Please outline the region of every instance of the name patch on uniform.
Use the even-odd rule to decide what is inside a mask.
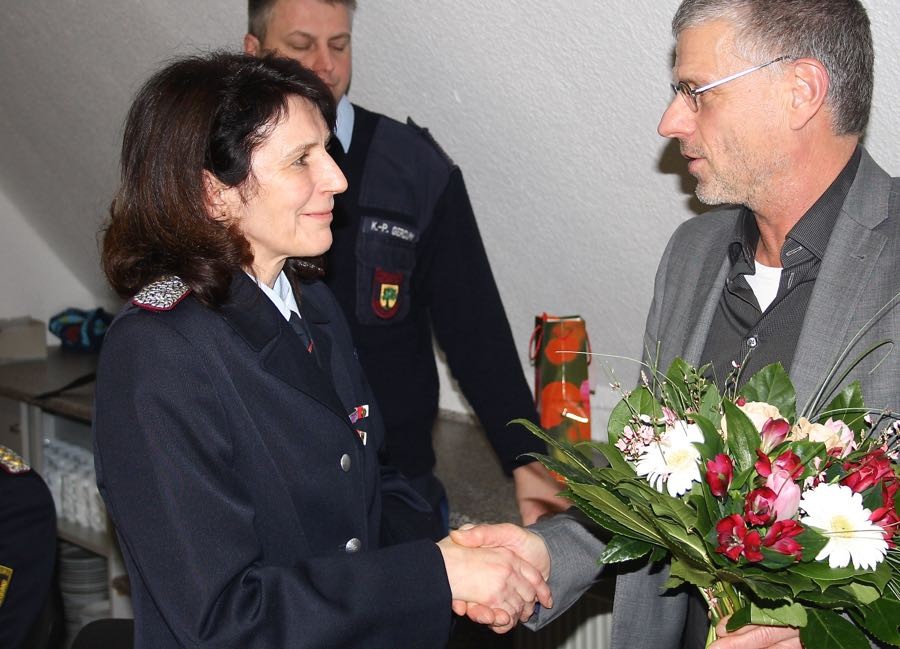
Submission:
[[[373,285],[372,306],[375,314],[381,319],[390,319],[398,312],[400,304],[400,295],[403,277],[402,273],[389,272],[376,267]]]
[[[13,574],[13,570],[6,566],[0,565],[0,606],[2,606]]]
[[[367,217],[363,221],[363,232],[369,234],[386,236],[410,243],[416,242],[418,238],[418,233],[408,225],[389,220]]]

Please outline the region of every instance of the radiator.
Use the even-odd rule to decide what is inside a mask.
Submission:
[[[540,631],[532,632],[522,628],[517,631],[514,644],[516,649],[609,649],[611,645],[610,640],[610,632],[612,615],[611,598],[600,590],[598,592],[590,591],[566,612]]]

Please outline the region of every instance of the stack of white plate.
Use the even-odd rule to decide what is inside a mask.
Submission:
[[[107,560],[103,557],[77,546],[60,540],[59,545],[59,584],[62,595],[67,629],[67,647],[80,628],[92,620],[109,617]]]

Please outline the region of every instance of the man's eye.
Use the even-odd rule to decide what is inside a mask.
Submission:
[[[309,154],[304,154],[295,160],[293,164],[295,166],[301,167],[305,167],[307,165],[308,155]]]

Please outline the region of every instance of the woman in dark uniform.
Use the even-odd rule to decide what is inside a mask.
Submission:
[[[137,648],[408,648],[444,646],[450,629],[451,601],[486,601],[508,625],[529,615],[535,602],[551,603],[541,575],[507,551],[464,549],[445,539],[436,544],[426,539],[383,545],[383,499],[406,503],[412,517],[428,509],[399,477],[378,464],[383,431],[379,412],[356,360],[346,324],[331,293],[316,279],[314,259],[329,249],[332,200],[347,184],[326,150],[335,117],[331,95],[313,74],[288,60],[217,54],[180,60],[157,73],[140,91],[127,118],[122,153],[122,177],[103,244],[102,264],[113,289],[130,300],[107,333],[98,371],[94,432],[98,483],[119,536],[132,586]]]

